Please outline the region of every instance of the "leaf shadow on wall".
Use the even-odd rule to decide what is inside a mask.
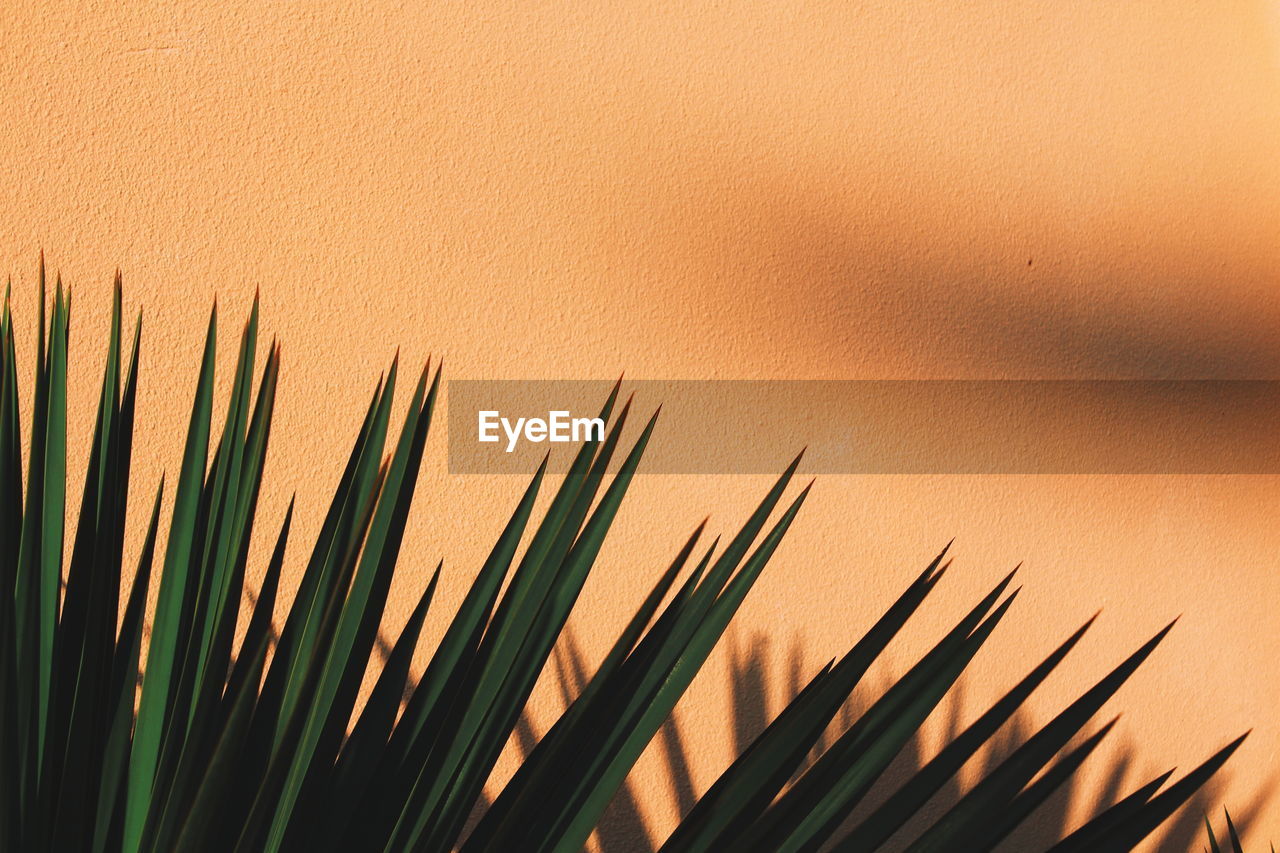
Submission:
[[[756,632],[742,647],[736,631],[728,635],[730,721],[734,756],[742,754],[784,706],[799,693],[805,680],[804,653],[799,643],[792,643],[783,660],[772,652],[770,637]],[[1110,807],[1150,773],[1135,772],[1136,750],[1127,744],[1115,751],[1096,795],[1089,799],[1074,776],[1066,782],[996,849],[1001,853],[1046,849],[1074,828],[1069,817],[1077,805],[1086,801],[1089,815]],[[656,853],[671,828],[652,826],[645,816],[634,784],[625,780],[604,814],[594,836],[599,853]],[[1205,815],[1218,815],[1229,767],[1211,780],[1151,838],[1150,850],[1193,852],[1203,848]],[[663,759],[669,794],[680,816],[689,814],[701,793],[694,781],[687,744],[690,738],[677,710],[661,727],[655,743]],[[836,836],[837,840],[924,766],[930,755],[919,731],[908,742]],[[1021,709],[966,767],[977,780],[1000,764],[1036,730]],[[564,635],[554,652],[556,680],[562,704],[567,707],[590,680],[588,666],[571,630]],[[900,850],[961,799],[967,789],[952,777],[882,849],[889,853]],[[858,689],[841,710],[796,774],[808,768],[893,682],[885,675],[875,690]],[[961,716],[966,708],[965,681],[961,677],[931,720],[943,726],[942,742],[950,742],[962,729]],[[1274,780],[1263,785],[1251,803],[1232,816],[1238,831],[1246,837],[1274,788]],[[540,738],[526,709],[512,734],[522,760],[533,752]],[[463,838],[492,804],[487,792],[482,792],[464,829]],[[393,646],[380,630],[375,643],[380,665],[385,664]],[[770,706],[768,685],[775,682],[785,685],[784,701],[777,709]],[[1068,751],[1096,730],[1096,725],[1078,735],[1062,752]],[[403,694],[407,702],[416,685],[410,680]],[[273,624],[270,641],[273,647],[280,637]],[[253,592],[245,590],[251,605],[257,602]]]
[[[728,686],[734,755],[741,754],[781,709],[770,704],[768,685],[775,682],[785,686],[784,704],[798,693],[805,679],[803,650],[796,643],[783,655],[773,655],[769,637],[755,633],[743,645],[732,632],[729,638],[730,672]],[[1072,811],[1083,805],[1091,814],[1106,809],[1138,784],[1140,755],[1127,743],[1114,751],[1097,794],[1090,797],[1073,776],[997,849],[1003,853],[1047,849],[1073,829]],[[646,819],[638,790],[629,781],[617,792],[594,836],[600,853],[656,853],[670,828],[654,826]],[[697,732],[681,722],[678,711],[663,726],[654,742],[663,759],[669,795],[682,816],[690,812],[701,793],[694,782],[687,744]],[[1225,777],[1212,781],[1153,837],[1152,849],[1164,851],[1200,851],[1204,838],[1203,817],[1218,810]],[[918,771],[932,755],[919,732],[907,744],[835,838],[839,838]],[[1027,714],[1019,711],[968,766],[974,780],[986,774],[1018,748],[1036,730]],[[882,850],[899,851],[957,802],[969,789],[953,777]],[[574,637],[567,634],[556,650],[555,669],[562,701],[567,705],[589,681],[589,670]],[[803,764],[805,769],[893,683],[886,675],[876,687],[858,689]],[[967,708],[963,678],[934,717],[948,742],[962,730],[961,716]],[[522,756],[529,755],[539,738],[526,714],[517,729],[516,740]],[[1265,792],[1233,818],[1242,834],[1248,832],[1266,798]],[[1098,729],[1096,724],[1073,739],[1067,751]],[[488,803],[481,803],[476,810],[477,819]]]

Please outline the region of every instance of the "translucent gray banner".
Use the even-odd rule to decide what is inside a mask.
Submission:
[[[629,396],[634,402],[623,437],[634,437],[659,404],[661,415],[640,471],[653,474],[776,474],[803,446],[808,448],[803,469],[810,473],[866,474],[1280,474],[1280,380],[857,380],[853,381],[645,380],[623,383],[618,409]],[[530,474],[549,452],[551,471],[565,471],[581,442],[599,432],[595,420],[614,383],[609,381],[559,380],[450,380],[447,384],[449,471],[464,474]]]

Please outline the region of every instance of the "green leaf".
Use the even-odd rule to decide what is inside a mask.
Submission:
[[[1211,853],[1221,853],[1221,850],[1207,814],[1205,816],[1205,826],[1210,846]]]
[[[0,772],[0,849],[16,849],[21,834],[23,777],[22,752],[19,743],[19,684],[16,666],[17,642],[16,583],[23,523],[22,462],[15,347],[8,288],[6,288],[5,303],[0,320],[0,501],[6,510],[0,514],[0,768],[14,768],[14,772]]]
[[[949,635],[870,708],[751,829],[746,830],[750,838],[741,838],[752,850],[809,851],[827,841],[932,711],[990,635],[1018,594],[1016,589],[969,633]],[[994,601],[989,595],[960,627],[965,627],[974,614],[984,614]],[[995,589],[1001,593],[1011,576]]]
[[[55,817],[49,822],[54,836],[43,841],[56,849],[84,848],[89,825],[90,780],[99,778],[103,731],[101,722],[108,710],[105,699],[111,659],[121,571],[122,526],[128,490],[121,490],[120,467],[127,464],[129,446],[120,444],[121,413],[119,409],[121,297],[118,285],[114,297],[108,351],[77,528],[68,571],[65,595],[55,637],[52,697],[50,711],[51,728],[63,736],[46,750],[41,785],[45,809]]]
[[[734,827],[735,838],[741,837],[743,845],[766,835],[781,837],[795,831],[822,807],[827,814],[808,830],[815,833],[835,819],[831,817],[841,811],[841,803],[828,797],[833,795],[836,783],[865,749],[890,724],[902,720],[912,702],[925,691],[937,686],[936,680],[965,649],[966,642],[1008,587],[1015,574],[1010,573],[913,667],[901,678],[847,731],[814,764],[768,811],[751,823]]]
[[[584,474],[571,469],[515,574],[478,651],[478,671],[466,689],[469,696],[456,698],[433,744],[439,744],[421,765],[409,761],[408,767],[420,767],[387,846],[394,849],[421,844],[428,849],[446,847],[459,829],[512,728],[567,616],[566,599],[579,589],[591,562],[582,558],[588,553],[574,542],[580,536],[596,548],[631,475],[625,462],[594,517],[596,532],[589,538],[582,526],[626,421],[629,406],[625,406],[593,460],[581,453],[574,465],[586,469]],[[628,460],[633,471],[653,425],[651,420]],[[422,839],[429,822],[435,827],[431,838]]]
[[[282,845],[293,809],[313,756],[326,730],[332,734],[337,724],[346,724],[342,714],[333,711],[348,711],[370,648],[381,616],[408,513],[439,380],[438,372],[424,405],[422,399],[428,375],[425,369],[413,398],[364,547],[359,567],[343,607],[334,642],[319,673],[319,685],[308,712],[298,748],[294,752],[281,797],[272,805],[274,816],[270,823],[265,850],[272,853]]]
[[[1132,818],[1109,833],[1105,839],[1098,842],[1094,848],[1102,853],[1118,853],[1132,849],[1187,802],[1222,766],[1247,737],[1248,732],[1230,743],[1203,763],[1144,804]]]
[[[134,729],[134,708],[136,689],[139,681],[141,645],[148,592],[153,563],[164,484],[162,478],[155,497],[142,549],[114,651],[111,672],[109,731],[103,749],[101,784],[99,790],[92,848],[95,853],[116,849],[121,845],[123,792],[127,783],[131,741]]]
[[[238,754],[247,736],[257,691],[250,688],[256,685],[264,666],[268,643],[264,637],[255,650],[245,651],[251,661],[247,677],[239,693],[229,696],[231,711],[208,763],[190,809],[186,812],[181,831],[172,849],[176,851],[199,851],[215,849],[210,842],[226,789],[234,783]]]
[[[518,818],[516,811],[507,821],[509,828],[523,825],[545,829],[546,836],[539,848],[547,850],[578,850],[584,844],[615,791],[693,679],[777,547],[808,494],[808,486],[798,496],[714,602],[681,653],[672,662],[665,677],[628,694],[611,728],[599,727],[606,736],[602,744],[586,741],[579,745],[586,766],[558,783],[569,795],[563,799],[557,795],[558,808],[538,810],[530,807],[530,813]],[[490,848],[502,850],[503,840],[500,834]],[[556,775],[552,764],[546,773]]]
[[[1030,738],[970,791],[909,848],[914,853],[945,850],[991,820],[991,816],[1004,806],[1088,721],[1136,670],[1173,627],[1172,621],[1094,686]]]
[[[140,850],[144,826],[150,811],[161,740],[171,715],[167,703],[180,643],[178,619],[182,600],[194,579],[189,577],[197,511],[208,452],[216,330],[216,308],[211,314],[177,490],[148,654],[129,767],[127,800],[122,848],[130,853]]]
[[[923,808],[934,794],[978,752],[1076,645],[1095,620],[1096,616],[1089,620],[1001,699],[946,746],[905,784],[843,839],[835,849],[841,853],[876,849]]]
[[[691,555],[705,527],[705,519],[695,530],[667,569],[658,579],[598,668],[594,676],[522,763],[504,787],[502,800],[491,805],[482,823],[473,830],[470,839],[482,846],[486,841],[486,832],[505,821],[507,808],[516,800],[549,755],[570,737],[576,723],[614,673],[632,651]]]
[[[308,812],[318,818],[310,825],[301,827],[308,850],[334,849],[345,831],[361,794],[366,789],[385,751],[402,703],[417,642],[439,579],[442,564],[438,564],[386,661],[373,689],[334,767],[314,768],[303,794]]]
[[[778,716],[710,788],[662,847],[663,853],[711,850],[715,838],[752,820],[769,805],[808,754],[868,669],[935,586],[945,570],[938,568],[947,550],[945,548],[844,658],[821,673]]]
[[[1233,822],[1228,811],[1224,807],[1224,814],[1227,824],[1229,837],[1231,841],[1233,849],[1233,853],[1243,853],[1243,849],[1241,841]]]
[[[1097,732],[1052,765],[1039,777],[1014,798],[1008,807],[993,815],[993,820],[988,826],[979,828],[976,838],[966,843],[969,849],[991,850],[1003,840],[1053,794],[1065,784],[1112,729],[1117,719],[1113,718]]]
[[[1080,827],[1052,848],[1053,853],[1062,853],[1069,850],[1082,851],[1090,850],[1097,844],[1109,837],[1130,821],[1173,774],[1172,770],[1158,776],[1125,797]]]
[[[68,306],[60,286],[55,296],[49,354],[46,436],[43,452],[43,510],[41,514],[39,650],[39,728],[38,741],[42,746],[48,741],[53,671],[54,637],[58,618],[64,531],[66,475],[66,406]]]

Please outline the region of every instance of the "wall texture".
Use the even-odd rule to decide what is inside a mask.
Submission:
[[[76,3],[16,0],[0,16],[0,271],[13,273],[16,310],[31,320],[39,249],[75,288],[72,384],[74,465],[84,463],[113,269],[124,270],[127,305],[146,314],[137,478],[141,492],[177,463],[205,315],[215,294],[232,330],[260,286],[266,330],[284,341],[284,374],[262,518],[273,527],[297,489],[296,543],[307,543],[374,382],[398,346],[410,364],[437,353],[458,377],[1008,377],[1280,377],[1280,9],[1272,3],[794,2],[476,2]],[[895,653],[891,669],[904,667],[961,604],[1021,560],[1026,590],[968,679],[955,711],[964,719],[1101,605],[1104,615],[1084,645],[1043,690],[1030,717],[1042,719],[1177,613],[1182,623],[1113,704],[1125,713],[1106,760],[1128,760],[1128,779],[1196,760],[1245,728],[1256,730],[1211,795],[1278,838],[1280,660],[1280,483],[1273,477],[823,477],[790,538],[678,714],[693,787],[705,787],[732,754],[732,682],[776,712],[795,666],[807,672],[845,648],[945,540],[957,536],[955,571]],[[591,660],[683,535],[709,510],[718,531],[737,525],[765,485],[760,478],[641,477],[572,628],[581,655]],[[447,477],[439,441],[427,463],[390,627],[396,630],[423,572],[445,557],[444,600],[456,601],[521,488],[507,478]],[[677,813],[664,751],[652,749],[635,773],[638,818],[619,831],[661,834]],[[542,726],[561,701],[553,677],[534,703],[533,725]],[[1096,771],[1071,807],[1086,808],[1108,780]]]

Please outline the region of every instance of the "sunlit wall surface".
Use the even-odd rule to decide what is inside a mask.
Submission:
[[[296,542],[312,536],[373,382],[397,346],[410,363],[441,354],[452,378],[757,379],[1280,378],[1280,9],[1269,3],[712,2],[275,2],[91,4],[9,2],[0,20],[0,271],[13,273],[15,309],[31,321],[39,249],[76,289],[72,370],[72,471],[83,470],[113,270],[123,268],[127,305],[146,312],[136,479],[145,486],[176,466],[204,320],[214,295],[231,318],[262,288],[265,328],[284,342],[284,370],[261,513],[276,520],[297,489]],[[1130,779],[1194,761],[1250,726],[1256,730],[1208,796],[1280,837],[1280,799],[1269,796],[1280,767],[1280,481],[1273,475],[823,475],[789,539],[678,713],[682,758],[698,791],[728,762],[736,740],[781,706],[795,680],[843,650],[951,536],[957,564],[880,677],[906,666],[959,607],[1021,560],[1025,592],[931,732],[967,718],[1100,606],[1104,614],[1085,644],[1042,690],[1026,723],[1043,719],[1171,617],[1183,614],[1176,631],[1112,704],[1125,712],[1109,750],[1067,807],[1067,823],[1105,794],[1117,763]],[[589,663],[685,534],[709,511],[714,530],[733,529],[765,486],[764,476],[642,476],[571,626],[577,651]],[[422,574],[444,557],[443,599],[456,602],[519,493],[519,481],[505,476],[449,476],[441,436],[435,437],[406,546],[407,569],[388,624],[396,631]],[[681,800],[661,740],[633,774],[634,814],[615,815],[616,835],[663,837]],[[531,709],[535,730],[561,706],[553,672]]]

